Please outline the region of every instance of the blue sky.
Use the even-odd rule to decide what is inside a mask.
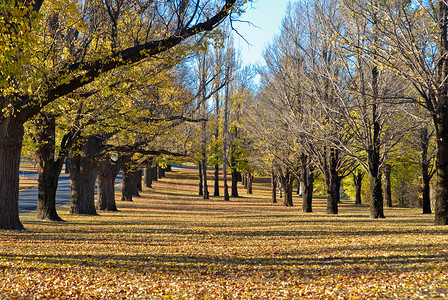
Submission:
[[[270,43],[274,35],[279,33],[279,28],[284,15],[285,15],[286,7],[289,1],[287,0],[252,0],[253,4],[248,4],[248,8],[245,14],[242,15],[241,19],[252,23],[258,27],[250,26],[245,23],[235,23],[234,26],[238,31],[252,46],[247,44],[244,40],[236,37],[236,42],[240,47],[243,60],[245,64],[254,63],[264,64],[262,53],[268,43]]]

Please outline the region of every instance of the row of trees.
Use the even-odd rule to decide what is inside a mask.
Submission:
[[[111,153],[117,154],[132,170],[133,153],[158,154],[161,143],[166,144],[162,135],[168,133],[180,122],[188,119],[194,94],[183,86],[182,72],[174,67],[181,60],[207,43],[204,33],[219,33],[215,30],[227,16],[237,15],[245,1],[129,1],[123,0],[99,1],[3,1],[0,13],[0,90],[0,229],[23,229],[18,213],[19,165],[26,124],[26,129],[37,143],[37,151],[42,172],[39,181],[39,217],[58,220],[58,216],[47,202],[52,201],[59,173],[66,157],[70,156],[70,175],[72,179],[72,213],[90,213],[94,211],[92,188],[98,169],[98,160],[109,166],[119,163],[111,160]]]
[[[419,160],[423,185],[423,213],[431,213],[429,184],[432,174],[431,152],[436,151],[435,224],[448,225],[448,186],[446,181],[447,137],[447,73],[446,65],[448,10],[445,1],[377,1],[348,0],[344,1],[301,1],[289,6],[279,34],[265,52],[266,67],[262,72],[262,86],[256,101],[249,105],[247,127],[254,146],[262,156],[258,158],[265,170],[275,173],[282,182],[285,194],[285,204],[292,205],[292,182],[298,178],[303,187],[303,211],[312,211],[311,203],[313,182],[317,175],[323,175],[328,197],[326,213],[337,214],[341,180],[350,174],[355,174],[356,183],[360,187],[363,171],[368,175],[370,184],[370,217],[384,218],[382,176],[390,174],[390,162],[397,156],[410,157],[400,150],[404,147],[420,153]],[[386,185],[386,200],[390,206],[390,186]],[[437,150],[430,148],[437,143]]]

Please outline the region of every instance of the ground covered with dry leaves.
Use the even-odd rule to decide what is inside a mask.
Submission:
[[[294,198],[296,207],[288,208],[270,203],[268,183],[255,183],[254,195],[248,196],[241,190],[241,198],[225,202],[218,196],[205,201],[196,195],[196,171],[175,169],[150,189],[146,189],[131,203],[118,202],[120,212],[101,212],[99,216],[71,216],[65,208],[60,213],[67,223],[55,223],[35,220],[34,213],[21,215],[26,231],[18,232],[0,231],[0,299],[55,299],[289,299],[428,298],[448,298],[448,228],[433,226],[433,216],[421,215],[420,210],[401,208],[386,209],[386,220],[372,220],[368,218],[368,207],[352,205],[351,201],[342,201],[339,216],[325,216],[324,199],[314,199],[314,213],[301,213],[299,197]]]

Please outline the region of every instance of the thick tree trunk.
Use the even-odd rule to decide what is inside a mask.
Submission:
[[[338,150],[331,148],[329,153],[328,162],[327,172],[324,174],[327,191],[327,203],[326,214],[338,214],[338,205],[340,198],[339,190],[340,188],[340,179],[338,175],[337,167],[338,157]]]
[[[422,180],[422,204],[423,214],[431,214],[432,212],[431,208],[430,193],[430,184],[431,176],[429,173],[429,166],[430,164],[428,158],[428,151],[429,143],[428,130],[425,126],[424,128],[422,128],[420,133],[421,147],[421,158]]]
[[[97,210],[117,211],[116,203],[115,198],[115,186],[114,188],[115,176],[109,173],[107,174],[99,172],[97,180],[98,191]]]
[[[143,170],[140,168],[139,168],[136,175],[137,179],[137,188],[138,192],[142,191],[143,190],[142,185],[143,174]],[[166,169],[165,170],[166,172]]]
[[[340,184],[340,180],[338,176],[334,174],[330,174],[330,178],[326,179],[327,191],[327,204],[326,213],[329,214],[338,214],[338,205],[340,196],[339,194]]]
[[[199,162],[198,166],[199,184],[199,196],[203,196],[203,184],[202,167],[202,162]]]
[[[276,195],[277,191],[276,192],[277,182],[277,178],[275,174],[276,173],[272,171],[271,174],[271,180],[272,196],[272,201],[273,203],[277,203],[277,199]]]
[[[140,197],[139,190],[140,192],[142,178],[141,175],[141,171],[140,169],[134,170],[136,169],[132,169],[131,172],[132,179],[131,182],[131,191],[133,196],[134,196]]]
[[[47,219],[53,221],[63,221],[57,213],[56,208],[56,194],[60,172],[61,172],[62,168],[57,168],[60,166],[51,166],[56,164],[56,162],[44,163],[40,165],[40,171],[38,177],[38,196],[37,215],[37,219]]]
[[[288,172],[283,176],[282,174],[282,183],[284,194],[285,194],[284,199],[284,205],[288,207],[292,207],[293,205],[293,200],[292,196],[293,192],[293,181],[291,177],[291,175],[288,170]]]
[[[305,212],[312,212],[312,200],[313,194],[314,178],[312,174],[308,174],[307,179],[307,180],[303,182],[302,198],[303,200],[302,211]]]
[[[370,211],[370,218],[384,218],[383,201],[383,197],[381,177],[379,158],[379,149],[372,149],[369,154],[369,166],[370,192],[371,196]]]
[[[214,167],[214,196],[218,196],[220,195],[219,190],[219,165],[216,164]]]
[[[437,150],[436,163],[436,170],[437,168],[435,187],[435,225],[448,225],[448,99],[446,99],[445,111],[439,113],[438,119],[440,123],[436,123]]]
[[[392,202],[391,183],[391,165],[387,164],[385,164],[384,169],[384,179],[385,181],[384,186],[385,184],[384,191],[384,197],[387,207],[392,207]]]
[[[247,176],[247,194],[252,194],[253,192],[253,175],[250,173],[248,173]],[[290,180],[291,182],[291,187],[292,185],[292,180]]]
[[[97,174],[97,167],[96,163],[97,159],[95,156],[99,151],[103,141],[98,136],[89,136],[86,141],[86,142],[82,147],[82,153],[73,155],[70,159],[70,169],[71,201],[71,207],[70,212],[73,214],[80,214],[97,215],[95,207],[95,185]]]
[[[128,156],[126,157],[120,157],[116,162],[112,162],[109,156],[101,160],[98,165],[98,175],[97,179],[98,193],[97,205],[96,206],[98,210],[117,211],[116,203],[115,198],[115,179],[119,171],[128,158],[131,158]]]
[[[157,177],[158,179],[162,179],[163,177],[163,171],[162,169],[158,164],[157,169]]]
[[[71,206],[70,213],[75,214],[80,214],[97,215],[94,196],[95,192],[95,186],[97,171],[95,164],[92,158],[79,155],[70,158],[70,169],[71,201]]]
[[[24,228],[19,218],[19,208],[18,204],[19,194],[19,176],[20,160],[24,130],[23,124],[12,117],[5,117],[5,119],[1,118],[0,129],[0,229],[13,230],[22,230]]]
[[[144,178],[145,186],[149,188],[152,188],[152,163],[149,163],[146,165]]]
[[[123,169],[122,180],[122,201],[133,201],[133,195],[134,175],[131,169],[130,169],[126,167]]]
[[[154,166],[153,168],[152,166],[152,181],[158,181],[158,166]]]
[[[38,131],[36,135],[38,147],[37,153],[39,161],[38,190],[37,219],[47,219],[53,221],[63,221],[56,212],[56,192],[57,190],[59,177],[62,170],[63,164],[65,157],[64,155],[55,160],[56,138],[55,140],[56,126],[56,120],[54,115],[42,115],[39,119],[37,129]]]

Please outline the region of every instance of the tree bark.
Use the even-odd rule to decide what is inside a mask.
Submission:
[[[252,194],[253,192],[253,175],[250,173],[248,173],[247,176],[247,194]],[[292,180],[290,180],[291,182],[291,186],[292,184]]]
[[[300,178],[299,178],[302,184],[303,189],[302,190],[302,197],[303,201],[302,206],[302,212],[312,212],[312,202],[314,182],[314,177],[312,173],[312,168],[309,161],[310,160],[308,156],[304,154],[301,155],[302,173]],[[300,186],[300,181],[299,184]]]
[[[199,196],[203,196],[203,184],[202,167],[202,162],[199,162],[198,166],[199,180]]]
[[[122,201],[133,201],[133,188],[134,182],[135,177],[133,172],[130,168],[125,166],[123,169],[122,180]]]
[[[375,65],[372,69],[372,91],[374,99],[374,102],[372,106],[372,112],[373,132],[371,145],[367,152],[369,169],[371,197],[370,210],[370,218],[384,218],[383,199],[380,166],[380,135],[381,129],[377,112],[378,86],[378,78],[379,74],[378,69]]]
[[[157,177],[158,179],[162,179],[163,175],[163,171],[161,167],[158,165],[157,168]]]
[[[158,181],[158,166],[154,166],[153,168],[152,166],[152,174],[151,172],[152,177],[152,181]]]
[[[339,192],[340,186],[340,180],[337,169],[338,155],[338,150],[333,148],[329,149],[327,166],[324,174],[327,191],[327,201],[326,214],[338,214],[338,205],[340,198]]]
[[[220,195],[219,190],[219,165],[216,164],[214,167],[214,196],[218,196]]]
[[[429,168],[430,164],[428,158],[428,150],[429,144],[428,129],[425,127],[423,127],[420,132],[421,158],[422,180],[422,204],[423,214],[431,214],[432,212],[431,208],[430,193],[430,184],[431,176],[429,173]]]
[[[384,186],[385,184],[384,191],[384,197],[387,207],[392,207],[392,202],[391,183],[391,165],[387,164],[385,164],[384,167],[384,177],[385,181]]]
[[[70,158],[70,173],[71,196],[71,207],[70,212],[73,214],[80,214],[97,215],[94,197],[95,193],[95,185],[97,174],[96,156],[101,148],[102,144],[102,140],[98,137],[93,135],[86,138],[86,142],[82,147],[82,152],[74,155]]]
[[[22,123],[12,117],[6,117],[7,121],[0,117],[0,174],[0,229],[13,230],[22,230],[24,228],[19,218],[19,208],[18,204],[19,194],[19,176],[20,160],[22,145],[22,141],[24,133],[24,128]]]
[[[152,188],[152,162],[146,165],[144,178],[145,186],[149,188]]]
[[[132,195],[135,196],[140,197],[139,191],[141,191],[141,184],[142,178],[141,169],[133,169],[131,170],[132,182],[131,180]]]
[[[115,196],[115,180],[118,173],[125,163],[130,159],[130,155],[126,155],[124,156],[120,156],[116,161],[112,161],[109,156],[108,156],[98,162],[98,175],[97,179],[98,193],[98,197],[96,206],[98,210],[117,211]]]
[[[288,207],[292,207],[293,205],[293,200],[292,196],[293,192],[293,182],[292,177],[289,171],[287,171],[286,174],[281,176],[282,183],[284,194],[284,205]]]
[[[38,146],[37,153],[39,161],[38,190],[37,219],[47,219],[53,221],[63,221],[56,212],[56,194],[59,178],[63,165],[66,156],[62,154],[55,160],[56,137],[55,139],[56,129],[56,120],[55,116],[51,114],[47,115],[42,114],[38,120],[36,137]]]
[[[435,192],[435,225],[448,225],[448,99],[446,99],[446,104],[443,111],[440,111],[436,125],[437,148],[436,163],[436,167],[437,171],[436,175]]]
[[[358,169],[357,174],[353,173],[353,177],[355,186],[355,203],[356,205],[360,205],[362,203],[361,198],[362,183],[363,175],[361,170],[359,170]]]
[[[98,170],[97,184],[98,190],[98,197],[96,206],[98,210],[117,211],[116,203],[115,198],[115,189],[114,184],[117,173],[114,170],[109,158],[107,158],[100,162],[99,161]]]
[[[277,191],[276,192],[277,182],[277,178],[274,171],[272,171],[271,174],[271,179],[272,197],[272,201],[273,203],[277,203],[277,199],[276,195]]]
[[[202,168],[203,186],[203,199],[209,199],[208,185],[207,176],[207,168],[206,161],[205,157],[203,157],[202,164]]]
[[[231,188],[231,197],[239,197],[238,190],[238,170],[237,172],[236,168],[231,168],[232,173],[231,174],[231,179],[232,183]]]

